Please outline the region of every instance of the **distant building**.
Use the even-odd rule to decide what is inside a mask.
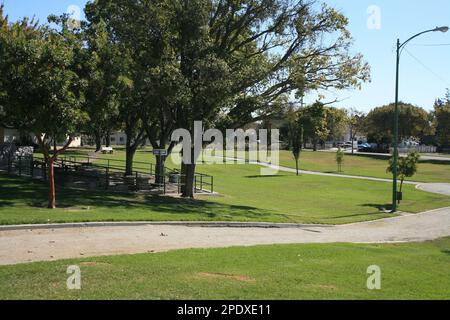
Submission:
[[[21,136],[18,130],[11,128],[7,128],[0,126],[0,143],[7,143],[20,142]],[[72,142],[69,147],[80,147],[81,145],[81,137],[76,137]],[[31,140],[36,144],[37,144],[37,140],[35,136],[33,134],[29,134],[30,140]],[[57,143],[57,146],[64,146],[67,141],[66,139],[66,141]]]
[[[111,145],[115,145],[120,146],[126,145],[127,140],[127,136],[125,133],[121,132],[115,132],[111,134],[110,139]],[[106,143],[106,141],[103,141],[103,143]],[[104,138],[103,140],[105,140]]]

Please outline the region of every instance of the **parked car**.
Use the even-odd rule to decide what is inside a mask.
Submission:
[[[352,144],[351,142],[347,142],[345,143],[338,143],[337,146],[338,148],[345,149],[350,149],[352,148]]]
[[[361,143],[363,144],[358,144],[358,152],[374,152],[374,150],[370,144],[366,143]]]

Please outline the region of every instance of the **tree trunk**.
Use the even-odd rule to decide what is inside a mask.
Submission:
[[[300,160],[296,159],[296,173],[298,177],[299,175],[299,161]]]
[[[47,159],[48,173],[49,193],[49,197],[48,208],[51,209],[55,209],[56,207],[56,195],[55,186],[54,167],[54,161],[53,159],[49,159],[48,161]]]
[[[194,185],[195,173],[196,165],[194,164],[184,164],[183,162],[182,167],[182,197],[187,198],[194,198],[195,193],[194,190]]]
[[[106,147],[109,147],[107,148],[111,147],[111,141],[110,132],[107,132],[105,136],[105,143]]]
[[[96,148],[95,152],[99,152],[101,149],[102,141],[101,141],[102,139],[101,134],[97,132],[96,134],[95,132],[95,140]]]
[[[126,165],[125,176],[132,176],[133,174],[133,163],[135,154],[137,149],[136,147],[131,145],[129,141],[127,139],[126,150]]]
[[[313,151],[316,152],[318,150],[317,145],[318,147],[318,142],[316,138],[314,138],[313,141]]]
[[[354,138],[355,138],[353,133],[353,129],[351,128],[350,132],[350,136],[352,145],[352,155],[354,155]]]
[[[156,162],[155,179],[155,183],[158,184],[163,184],[164,182],[164,170],[166,158],[165,156],[160,156],[156,155]]]

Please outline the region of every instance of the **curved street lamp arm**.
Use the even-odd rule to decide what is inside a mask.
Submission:
[[[423,34],[431,32],[435,32],[437,30],[435,29],[429,29],[431,30],[427,30],[419,33],[413,36],[404,42],[399,46],[400,50],[402,48],[408,43],[412,40],[418,37]]]

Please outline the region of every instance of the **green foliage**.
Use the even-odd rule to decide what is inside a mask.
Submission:
[[[399,157],[397,165],[397,171],[398,177],[402,180],[413,177],[417,172],[418,168],[418,164],[420,159],[420,155],[416,152],[412,152],[405,157]],[[388,173],[393,173],[394,169],[394,157],[392,157],[389,162],[389,166],[387,170]]]
[[[410,104],[399,102],[399,142],[406,138],[414,137],[421,138],[426,135],[432,133],[432,129],[428,113],[422,108]],[[390,144],[392,141],[394,124],[395,106],[394,104],[384,106],[373,109],[367,116],[365,123],[365,133],[369,139],[377,143],[381,143]]]
[[[86,46],[83,53],[85,71],[88,82],[88,86],[86,92],[86,101],[85,108],[89,115],[90,120],[86,125],[86,132],[98,138],[111,131],[120,128],[120,120],[119,115],[121,103],[121,95],[124,89],[128,88],[133,85],[125,83],[129,80],[123,70],[127,60],[120,48],[110,39],[107,31],[107,27],[104,21],[98,22],[100,23],[87,25],[83,30],[83,37],[86,42]]]
[[[326,139],[330,132],[327,126],[327,110],[323,104],[319,102],[313,103],[313,105],[300,109],[300,120],[304,127],[304,131],[305,137],[311,141],[314,145],[315,151],[318,143]]]
[[[347,115],[346,110],[332,107],[326,107],[326,114],[327,128],[329,132],[329,137],[334,141],[341,140],[346,133],[348,126],[349,119]]]
[[[296,83],[303,79],[308,90],[355,87],[369,79],[369,69],[360,55],[350,55],[348,50],[352,40],[347,29],[348,21],[344,16],[328,6],[316,6],[314,2],[276,0],[270,1],[238,0],[214,1],[210,0],[178,1],[161,0],[155,1],[96,0],[87,4],[86,15],[89,21],[97,23],[103,19],[114,39],[122,44],[131,54],[136,103],[140,106],[142,119],[150,139],[156,147],[156,141],[165,142],[173,129],[181,128],[192,130],[194,121],[202,119],[206,130],[210,127],[237,128],[252,122],[262,120],[276,112],[292,91],[297,91]],[[297,69],[303,60],[309,69]],[[331,41],[323,41],[332,34]]]
[[[41,142],[42,146],[48,146],[50,138],[60,140],[79,133],[82,124],[88,119],[83,109],[85,83],[78,73],[77,57],[76,53],[81,49],[81,43],[71,36],[64,32],[58,33],[46,26],[38,26],[36,22],[27,19],[14,23],[9,23],[3,15],[3,7],[0,7],[0,93],[0,104],[3,108],[5,122],[17,128],[34,133]]]
[[[304,130],[303,125],[301,121],[300,115],[297,111],[291,110],[288,116],[289,117],[288,122],[288,131],[289,145],[295,160],[296,161],[297,175],[299,174],[299,168],[298,164],[301,152],[303,147],[304,141]]]
[[[404,179],[413,177],[417,173],[418,169],[418,164],[420,159],[420,155],[416,152],[412,152],[405,157],[399,157],[397,164],[397,177],[401,180],[400,193],[403,189]],[[392,157],[389,162],[389,166],[387,170],[388,173],[393,173],[395,168],[394,157]]]
[[[436,135],[438,144],[441,148],[450,148],[450,90],[449,90],[445,99],[440,99],[436,102],[435,107],[434,113],[435,119]]]
[[[350,137],[353,144],[355,140],[356,142],[356,137],[361,133],[365,131],[365,127],[366,115],[363,113],[353,108],[349,110],[348,109],[347,118],[348,127],[350,132]],[[352,146],[352,153],[354,152],[354,148]]]

